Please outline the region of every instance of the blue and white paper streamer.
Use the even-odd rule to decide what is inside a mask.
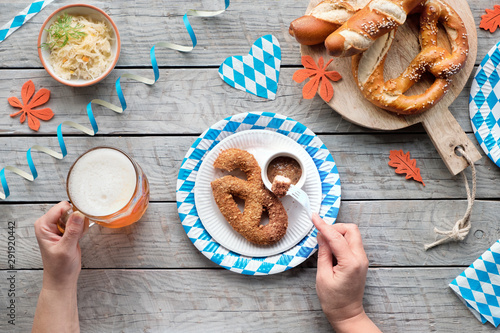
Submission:
[[[13,19],[0,28],[0,43],[2,42],[9,36],[37,14],[45,7],[49,4],[55,0],[47,0],[45,1],[35,1],[28,6],[22,11],[16,15]]]
[[[190,10],[183,16],[183,22],[190,36],[192,42],[192,46],[185,46],[168,42],[160,42],[154,45],[149,52],[154,74],[154,79],[147,78],[133,74],[124,74],[116,80],[115,86],[120,103],[120,106],[108,102],[100,99],[93,99],[87,105],[87,113],[92,129],[72,121],[65,121],[57,126],[57,136],[60,149],[60,153],[44,146],[34,145],[26,151],[26,157],[30,171],[29,173],[14,166],[6,166],[0,170],[0,184],[3,190],[0,194],[0,200],[4,200],[10,195],[10,191],[5,174],[6,169],[20,176],[29,181],[33,181],[39,176],[33,160],[32,155],[33,150],[42,152],[60,160],[64,158],[67,154],[67,149],[62,132],[62,125],[73,127],[88,135],[93,136],[98,132],[98,126],[92,108],[92,104],[101,105],[117,113],[122,113],[128,107],[122,90],[120,80],[122,77],[132,79],[148,85],[153,85],[159,78],[159,67],[155,55],[155,47],[163,47],[183,52],[191,52],[197,44],[197,40],[192,27],[187,16],[207,17],[214,16],[224,13],[230,4],[230,0],[224,0],[225,4],[225,9],[216,11],[202,10]]]

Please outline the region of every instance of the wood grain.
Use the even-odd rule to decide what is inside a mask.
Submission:
[[[277,97],[273,102],[266,103],[262,98],[231,88],[220,79],[215,68],[187,69],[160,69],[160,80],[152,87],[125,78],[120,82],[129,108],[121,115],[99,106],[94,106],[94,113],[99,126],[99,134],[115,135],[128,134],[154,135],[167,134],[200,134],[209,126],[230,115],[251,111],[279,112],[305,124],[316,133],[360,133],[375,132],[357,126],[346,120],[333,110],[318,96],[311,100],[302,99],[301,91],[304,84],[296,84],[291,78],[296,69],[292,68],[282,68]],[[0,136],[50,134],[55,135],[58,124],[65,120],[71,120],[84,124],[89,124],[85,106],[94,98],[100,98],[113,103],[120,104],[114,86],[115,80],[124,73],[128,72],[152,78],[152,69],[140,69],[114,70],[100,85],[76,89],[61,85],[47,75],[43,69],[27,70],[2,70],[0,77],[0,99],[5,101],[12,96],[20,97],[21,86],[28,80],[32,79],[37,89],[43,87],[51,90],[51,100],[45,105],[55,111],[55,117],[48,122],[42,122],[39,132],[33,132],[26,124],[20,125],[19,117],[13,118],[7,116],[17,110],[6,103],[0,117]],[[467,132],[472,132],[468,111],[470,80],[450,109],[462,128]],[[404,130],[406,132],[425,132],[420,124]],[[69,127],[63,127],[63,133],[80,134],[82,133]],[[336,92],[335,98],[340,97],[340,93]],[[191,121],[185,122],[185,117]]]
[[[496,225],[499,208],[496,202],[480,200],[476,202],[472,217],[472,230],[464,242],[448,244],[426,252],[423,245],[435,240],[434,228],[447,229],[462,215],[466,208],[465,200],[403,201],[388,200],[386,201],[343,201],[338,219],[338,223],[353,223],[358,225],[364,241],[364,246],[372,267],[389,266],[395,267],[456,265],[461,266],[470,264],[500,237],[500,232]],[[143,218],[137,224],[119,229],[110,229],[94,225],[81,242],[83,267],[87,269],[133,269],[137,268],[146,269],[189,269],[213,269],[218,267],[199,252],[188,238],[182,226],[174,203],[152,203]],[[34,231],[33,223],[53,205],[47,204],[17,204],[1,207],[2,214],[0,220],[0,253],[7,253],[8,221],[16,221],[16,269],[42,269],[42,264]],[[310,258],[300,267],[316,267],[316,258]],[[8,270],[8,262],[4,260],[0,262],[0,270]]]
[[[316,257],[311,258],[292,270],[273,276],[255,278],[232,273],[209,261],[189,241],[177,215],[175,200],[175,186],[179,167],[188,148],[207,127],[228,116],[247,111],[277,112],[298,120],[317,133],[332,153],[340,173],[343,200],[338,220],[359,225],[370,264],[364,303],[368,314],[384,332],[489,332],[495,329],[477,321],[446,285],[500,237],[498,225],[498,182],[500,171],[487,157],[478,161],[478,199],[472,213],[472,231],[464,242],[448,244],[427,252],[423,252],[423,244],[434,240],[433,227],[449,228],[466,210],[465,191],[461,178],[449,174],[421,124],[390,133],[363,128],[346,121],[319,98],[304,100],[301,95],[302,85],[292,81],[292,74],[300,67],[300,46],[288,33],[289,23],[304,14],[307,0],[255,1],[233,0],[227,12],[215,18],[191,18],[199,44],[191,54],[185,54],[163,49],[156,49],[161,74],[159,81],[152,87],[124,79],[122,85],[129,107],[122,116],[95,106],[99,135],[88,137],[70,128],[63,128],[69,153],[62,162],[40,153],[32,154],[40,175],[33,184],[7,172],[12,194],[7,201],[0,201],[0,253],[7,254],[8,221],[16,221],[16,326],[8,325],[6,315],[9,269],[5,256],[0,259],[0,332],[26,332],[30,330],[42,278],[42,265],[32,223],[56,202],[66,199],[64,184],[69,166],[80,153],[99,145],[115,146],[130,152],[145,170],[151,183],[152,204],[143,219],[133,226],[115,230],[94,226],[81,241],[84,268],[79,281],[79,312],[83,332],[332,332],[321,310],[315,291]],[[0,45],[0,100],[4,101],[0,114],[0,168],[10,163],[27,170],[25,151],[37,142],[57,149],[56,128],[61,121],[70,120],[88,124],[85,106],[94,97],[118,103],[114,85],[120,75],[126,72],[152,77],[149,49],[157,42],[167,40],[189,45],[190,41],[182,22],[182,15],[190,8],[221,9],[223,0],[190,0],[182,2],[159,0],[110,1],[86,1],[108,12],[118,25],[122,39],[122,51],[118,67],[100,85],[79,89],[58,85],[43,69],[37,55],[36,39],[43,21],[55,9],[74,2],[59,0],[52,3]],[[226,56],[246,54],[256,38],[269,33],[277,37],[282,47],[282,65],[277,98],[272,102],[231,88],[220,80],[216,71]],[[43,123],[39,132],[35,133],[8,116],[13,110],[6,101],[9,96],[19,96],[21,85],[32,78],[37,88],[45,87],[53,91],[49,105],[56,114],[53,120]],[[406,180],[387,165],[389,150],[410,151],[422,173],[426,186]],[[475,145],[468,113],[468,95],[474,70],[465,86],[449,108]],[[498,39],[498,35],[478,29],[478,56],[476,66]],[[27,2],[0,0],[0,22],[6,22],[26,6]],[[485,8],[493,8],[493,1],[480,0],[469,3],[477,27]]]
[[[227,12],[215,18],[192,18],[191,23],[198,40],[198,46],[190,55],[163,49],[156,50],[160,66],[179,67],[219,66],[229,55],[247,54],[252,43],[263,35],[271,33],[277,37],[282,49],[282,66],[300,66],[300,45],[288,33],[289,24],[295,19],[303,15],[307,5],[307,0],[289,0],[275,1],[257,0],[251,1],[233,0]],[[181,19],[187,9],[223,9],[223,0],[192,0],[177,2],[162,0],[136,0],[124,6],[119,2],[89,0],[84,2],[101,8],[111,16],[119,28],[122,42],[122,48],[118,67],[142,67],[151,65],[149,54],[150,48],[159,41],[169,41],[190,45],[190,40]],[[0,68],[42,68],[37,52],[36,45],[38,34],[43,22],[55,9],[74,2],[70,0],[59,0],[50,4],[41,12],[1,44],[0,51]],[[497,34],[492,34],[479,28],[480,16],[485,14],[484,8],[493,8],[494,2],[490,0],[468,1],[476,23],[479,45],[476,66],[488,51],[498,40]],[[28,2],[0,0],[0,22],[7,22],[26,6]],[[23,50],[22,54],[13,57],[13,50]]]
[[[473,17],[466,0],[453,0],[449,2],[461,17],[467,30],[469,45],[468,59],[463,69],[454,76],[448,92],[440,101],[429,110],[418,115],[402,116],[384,110],[374,105],[364,97],[358,87],[353,75],[343,75],[343,80],[336,84],[337,93],[328,104],[344,118],[358,125],[373,129],[386,130],[394,130],[404,128],[417,123],[422,123],[447,167],[454,176],[469,166],[467,161],[455,153],[456,147],[461,147],[473,162],[477,161],[481,156],[448,109],[448,107],[463,89],[472,71],[477,52],[477,37]],[[419,39],[419,21],[410,15],[405,24],[398,28],[391,50],[385,62],[392,65],[384,67],[384,74],[386,78],[398,77],[420,50]],[[312,56],[317,63],[320,57],[326,60],[331,59],[323,45],[309,46],[301,45],[301,54]],[[351,69],[351,58],[335,58],[335,67],[343,73],[349,73]],[[409,91],[407,95],[419,94],[424,92],[434,80],[421,81]],[[444,47],[448,42],[446,36],[440,36],[438,45]],[[307,12],[311,10],[321,0],[311,0]]]
[[[315,279],[316,269],[295,269],[278,275],[252,278],[221,269],[207,270],[85,270],[81,273],[78,294],[79,313],[82,332],[217,332],[225,331],[238,332],[331,332],[331,328],[323,315],[315,290]],[[365,296],[365,309],[383,332],[451,332],[455,326],[465,331],[484,332],[494,332],[494,327],[490,325],[481,325],[446,285],[462,271],[463,266],[437,269],[393,268],[370,269],[368,273]],[[41,271],[28,271],[16,272],[17,289],[25,291],[18,300],[16,332],[25,332],[30,330],[36,302],[41,283]],[[3,288],[0,292],[0,308],[6,308],[8,299]],[[4,319],[0,324],[0,331],[12,330]],[[0,272],[0,280],[6,279],[9,273]]]
[[[448,173],[442,161],[436,153],[428,136],[421,134],[405,134],[401,135],[383,134],[368,134],[366,135],[331,135],[319,136],[330,150],[338,167],[342,184],[342,198],[347,200],[408,199],[466,198],[465,188],[461,177],[454,177]],[[150,182],[152,201],[174,201],[178,170],[187,151],[198,136],[154,136],[150,137],[134,136],[116,137],[112,136],[82,137],[69,137],[65,139],[69,154],[62,160],[57,160],[43,153],[33,152],[34,162],[39,171],[39,178],[31,183],[12,173],[7,172],[7,179],[12,195],[0,204],[11,202],[56,202],[66,199],[65,182],[68,170],[78,155],[91,148],[99,146],[113,146],[130,153],[143,168]],[[27,138],[23,137],[11,138],[0,138],[0,156],[10,164],[29,171],[26,159],[26,150],[36,143],[59,150],[56,137]],[[412,158],[416,159],[426,186],[405,179],[395,174],[393,169],[387,166],[389,150],[411,151]],[[477,198],[498,198],[496,182],[500,172],[489,159],[483,159],[476,163],[478,175]]]

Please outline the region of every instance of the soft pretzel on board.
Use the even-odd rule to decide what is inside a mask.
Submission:
[[[460,95],[468,81],[473,70],[477,54],[477,31],[472,12],[466,0],[445,0],[448,4],[454,8],[464,22],[467,32],[469,43],[469,53],[465,65],[460,72],[455,75],[448,91],[441,101],[425,112],[414,115],[398,115],[392,112],[387,112],[369,101],[364,97],[352,75],[345,75],[352,69],[351,58],[336,58],[328,70],[336,70],[343,74],[343,79],[335,83],[335,97],[326,104],[330,107],[344,119],[359,126],[376,130],[389,131],[403,129],[416,124],[422,125],[451,174],[455,175],[466,169],[469,165],[465,159],[455,153],[455,147],[460,146],[464,147],[467,154],[474,162],[481,158],[481,154],[456,120],[449,108],[455,99]],[[391,51],[387,54],[385,73],[387,78],[394,78],[400,75],[411,61],[420,51],[418,15],[410,15],[404,25],[398,28]],[[321,57],[328,60],[328,55],[324,45],[307,46],[302,44],[300,48],[301,55],[309,55],[317,62]],[[432,75],[425,75],[419,84],[414,86],[406,93],[422,93],[433,81]],[[438,44],[448,45],[449,41],[443,29],[439,29]],[[321,0],[310,0],[306,10],[308,14]]]
[[[407,115],[421,113],[436,104],[444,95],[448,91],[452,76],[462,69],[467,58],[469,47],[467,33],[463,22],[453,8],[441,0],[428,0],[415,8],[415,12],[420,13],[420,23],[421,51],[399,77],[385,82],[383,73],[385,61],[395,34],[394,30],[378,39],[366,52],[352,56],[352,69],[354,77],[362,93],[369,101],[386,110]],[[436,78],[432,85],[422,94],[409,96],[403,94],[419,81],[425,72],[429,72]],[[451,52],[437,45],[438,22],[445,27],[451,46]]]
[[[464,66],[468,52],[468,41],[465,26],[458,14],[451,7],[441,0],[373,0],[347,19],[345,23],[326,38],[325,45],[327,52],[338,56],[353,55],[352,69],[356,82],[365,98],[376,105],[386,110],[406,115],[421,113],[434,105],[442,98],[449,88],[451,76],[455,74]],[[398,78],[385,82],[383,74],[385,61],[397,28],[406,21],[406,13],[420,13],[421,51]],[[307,15],[291,23],[291,33],[302,38],[312,33],[304,34],[301,24],[326,17],[333,17],[340,21],[339,10],[333,10],[328,16],[325,9],[345,7],[343,0],[328,0],[320,3]],[[405,92],[421,79],[421,75],[428,71],[437,78],[430,88],[420,95],[404,96]],[[451,53],[437,44],[438,21],[444,26],[451,44]]]

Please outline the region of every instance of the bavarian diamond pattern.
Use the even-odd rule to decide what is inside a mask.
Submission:
[[[500,150],[499,146],[500,140],[500,84],[498,84],[500,77],[498,65],[500,64],[500,41],[490,50],[481,63],[475,75],[471,88],[469,102],[469,109],[472,126],[476,137],[480,145],[489,158],[498,166],[500,166]]]
[[[500,267],[500,240],[498,240],[471,265],[454,280],[449,285],[453,290],[465,303],[474,316],[483,323],[487,321],[491,323],[496,327],[500,324],[500,275],[499,271]]]
[[[295,246],[281,254],[267,257],[248,257],[229,251],[216,242],[206,231],[197,213],[194,198],[194,185],[199,168],[207,152],[222,140],[235,133],[247,130],[263,129],[277,132],[289,137],[301,144],[313,159],[318,169],[322,185],[322,202],[319,213],[327,223],[333,224],[338,214],[341,198],[341,188],[339,174],[335,163],[327,148],[317,136],[305,126],[290,118],[277,114],[265,112],[261,113],[254,112],[240,114],[227,118],[215,124],[205,131],[194,143],[188,151],[180,167],[177,183],[176,199],[179,216],[185,231],[189,238],[200,252],[213,262],[231,271],[248,275],[264,275],[273,274],[285,271],[298,265],[311,256],[317,250],[317,230],[314,228]]]
[[[226,59],[219,68],[219,74],[222,79],[232,87],[248,92],[261,97],[275,100],[278,84],[281,59],[281,51],[278,40],[272,35],[266,35],[256,40],[247,56],[233,56]]]
[[[34,16],[39,12],[47,5],[54,0],[47,0],[45,1],[36,1],[31,4],[18,14],[10,21],[0,28],[0,43],[3,41],[20,27]]]

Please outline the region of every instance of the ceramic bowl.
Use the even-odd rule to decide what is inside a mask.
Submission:
[[[105,78],[113,69],[118,61],[121,47],[120,36],[117,27],[111,18],[102,10],[94,6],[85,4],[75,4],[64,6],[53,12],[45,21],[42,26],[39,34],[37,47],[46,41],[48,34],[46,30],[61,15],[65,13],[69,15],[80,15],[87,16],[100,21],[105,21],[111,27],[113,34],[111,44],[111,48],[114,58],[105,72],[98,77],[92,80],[76,79],[66,80],[58,76],[55,72],[49,61],[50,51],[48,48],[44,48],[38,47],[38,52],[41,62],[48,73],[56,80],[66,85],[76,87],[90,86],[99,82]]]
[[[261,170],[261,175],[265,186],[271,191],[272,184],[268,177],[267,172],[269,165],[275,158],[282,157],[289,157],[297,161],[302,171],[301,177],[295,186],[301,188],[304,184],[306,180],[307,176],[307,169],[305,168],[306,162],[302,159],[305,157],[301,154],[296,154],[290,151],[277,151],[268,157],[263,164],[263,168]]]

